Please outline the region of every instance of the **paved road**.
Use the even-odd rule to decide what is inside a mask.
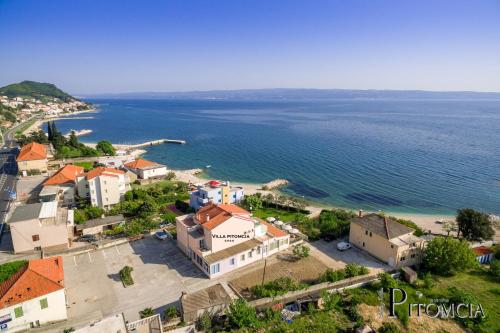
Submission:
[[[0,148],[0,224],[5,222],[7,213],[10,206],[8,191],[11,190],[15,190],[17,177],[17,164],[15,160],[18,149],[18,145],[13,138],[14,133],[19,125],[7,131],[4,135],[2,145]]]

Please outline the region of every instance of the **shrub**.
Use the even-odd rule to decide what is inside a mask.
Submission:
[[[133,270],[133,268],[129,266],[124,266],[119,272],[120,277],[122,282],[125,286],[129,286],[134,284],[133,277],[132,279],[131,273]]]
[[[197,330],[204,332],[210,332],[210,331],[212,327],[212,319],[211,315],[207,312],[205,311],[201,316],[196,319],[195,325]]]
[[[306,285],[295,282],[292,278],[288,277],[281,277],[262,285],[252,286],[251,291],[255,296],[259,298],[268,297],[272,297],[284,294],[288,292],[302,289],[306,287]]]
[[[368,273],[368,269],[366,267],[353,263],[348,263],[344,269],[345,273],[345,277],[348,278],[354,277],[359,275],[363,275]]]
[[[395,323],[391,322],[384,322],[383,324],[378,330],[379,333],[400,333],[401,331],[400,329]]]
[[[245,300],[239,299],[234,302],[230,304],[228,311],[227,316],[229,323],[232,328],[255,327],[258,323],[257,315],[255,308],[249,306]]]
[[[500,277],[500,259],[493,259],[490,264],[490,273],[496,277]]]
[[[309,256],[310,248],[304,245],[298,245],[293,248],[293,255],[299,258],[305,258]]]
[[[391,288],[395,288],[398,286],[398,282],[389,274],[384,272],[378,275],[380,282],[381,287],[387,290]]]
[[[153,316],[155,314],[152,308],[149,307],[144,309],[139,312],[140,318],[142,319]]]
[[[171,320],[175,318],[179,315],[177,307],[173,306],[170,306],[166,308],[164,312],[164,318],[167,320]]]
[[[324,309],[328,311],[331,310],[338,308],[341,301],[341,296],[337,293],[332,293],[328,292],[324,289],[321,294],[322,302],[323,300],[323,305]]]

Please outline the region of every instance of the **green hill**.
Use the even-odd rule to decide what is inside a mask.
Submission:
[[[75,100],[75,98],[56,87],[55,85],[47,83],[43,83],[32,81],[24,81],[19,83],[8,85],[4,87],[0,88],[0,95],[5,95],[9,97],[30,97],[43,99],[44,97],[48,97],[59,98],[60,100],[67,101]]]

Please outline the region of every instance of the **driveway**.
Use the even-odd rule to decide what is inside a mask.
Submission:
[[[68,308],[68,322],[65,327],[77,326],[108,315],[123,312],[127,321],[139,319],[138,311],[150,306],[159,313],[168,306],[177,304],[183,290],[190,292],[208,287],[215,282],[210,280],[187,259],[178,249],[174,240],[160,241],[149,236],[141,240],[91,252],[63,257],[65,274],[65,280]],[[119,277],[119,271],[125,266],[131,266],[133,270],[132,274],[135,284],[129,287],[124,288]]]
[[[337,250],[337,244],[342,240],[331,241],[333,242],[327,242],[323,240],[319,240],[309,244],[312,250],[312,254],[323,260],[330,268],[337,269],[343,268],[348,263],[356,263],[365,266],[374,272],[384,270],[388,270],[392,269],[391,267],[358,248],[354,247],[348,250],[342,251]]]

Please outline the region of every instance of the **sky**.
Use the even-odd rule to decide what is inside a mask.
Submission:
[[[414,0],[364,0],[280,0],[169,0],[159,1],[105,0],[49,0],[0,0],[0,85],[29,80],[53,83],[72,94],[90,94],[153,91],[176,91],[263,88],[311,88],[451,90],[500,91],[500,0],[476,0]]]

